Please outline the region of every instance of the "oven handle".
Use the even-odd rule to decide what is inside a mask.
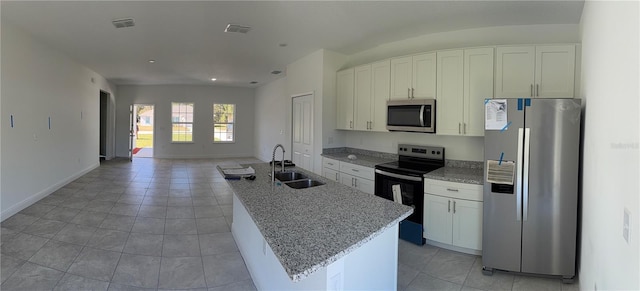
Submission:
[[[377,169],[376,168],[375,173],[391,177],[401,179],[412,181],[421,182],[423,181],[422,177],[418,177],[402,175],[388,172]]]

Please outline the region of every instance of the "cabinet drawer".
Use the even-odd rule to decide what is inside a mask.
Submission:
[[[340,163],[339,161],[327,158],[323,158],[323,167],[326,168],[332,169],[338,171],[340,170]]]
[[[483,185],[460,183],[429,179],[425,179],[425,187],[424,192],[430,194],[438,195],[452,198],[461,199],[471,200],[476,201],[483,201]]]
[[[344,162],[340,162],[340,171],[351,175],[371,180],[374,180],[375,177],[373,168],[366,167],[349,163]]]

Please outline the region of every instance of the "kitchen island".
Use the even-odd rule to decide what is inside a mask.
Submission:
[[[286,169],[303,173],[326,184],[305,189],[293,189],[280,183],[272,187],[269,175],[271,169],[268,164],[251,164],[256,172],[256,180],[228,180],[234,192],[232,233],[257,288],[263,290],[299,290],[308,289],[319,290],[364,289],[371,290],[378,289],[391,290],[397,287],[397,263],[398,223],[414,211],[409,207],[367,194],[295,167]]]

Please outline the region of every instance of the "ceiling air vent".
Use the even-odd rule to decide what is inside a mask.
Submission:
[[[241,33],[245,34],[252,29],[248,26],[244,26],[236,24],[228,24],[225,29],[224,32],[235,33]]]
[[[135,24],[133,19],[131,18],[126,18],[124,19],[117,19],[112,21],[113,25],[117,28],[133,27]]]

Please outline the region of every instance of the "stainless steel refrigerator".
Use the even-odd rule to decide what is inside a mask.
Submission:
[[[571,282],[575,275],[578,208],[578,188],[581,104],[579,99],[492,99],[485,102],[485,144],[484,149],[485,169],[483,223],[483,272],[490,275],[494,269],[525,273],[561,276],[565,282]]]

